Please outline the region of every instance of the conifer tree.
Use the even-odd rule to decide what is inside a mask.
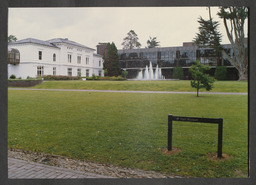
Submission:
[[[104,75],[111,76],[119,76],[121,73],[120,61],[119,60],[117,49],[114,43],[112,41],[111,45],[109,42],[107,45],[104,52],[103,58],[104,60],[103,67],[106,74]]]

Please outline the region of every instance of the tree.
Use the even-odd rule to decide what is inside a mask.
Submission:
[[[221,61],[221,60],[220,56],[223,49],[222,45],[221,44],[221,38],[222,36],[218,30],[219,23],[213,20],[211,17],[210,6],[209,8],[209,20],[206,20],[201,17],[199,17],[198,23],[200,24],[199,29],[199,33],[196,34],[196,38],[194,40],[197,45],[198,46],[202,48],[211,48],[214,50],[215,54],[217,57],[217,62],[219,66]]]
[[[244,7],[222,7],[218,13],[219,17],[223,19],[227,35],[232,47],[234,55],[233,57],[230,57],[228,53],[224,50],[220,43],[221,43],[221,35],[218,30],[219,23],[214,21],[211,17],[211,12],[209,6],[209,20],[205,20],[200,17],[198,21],[200,25],[199,29],[199,33],[197,33],[195,40],[194,40],[199,47],[209,47],[214,49],[215,53],[218,58],[218,62],[220,60],[220,56],[222,53],[222,57],[226,59],[238,70],[239,74],[239,80],[248,80],[248,51],[245,46],[244,39],[244,25],[245,21],[248,17],[248,8]],[[227,22],[229,22],[229,27]]]
[[[199,91],[201,88],[205,88],[208,92],[209,91],[213,88],[214,79],[212,76],[211,78],[209,74],[206,74],[207,71],[210,70],[209,66],[205,66],[200,63],[199,61],[195,61],[196,63],[190,67],[189,72],[191,73],[193,80],[191,80],[191,85],[192,87],[197,89],[197,98],[199,95]]]
[[[141,44],[137,41],[139,40],[137,34],[133,31],[135,30],[130,30],[127,34],[127,36],[122,40],[124,40],[122,44],[123,45],[123,49],[136,49],[140,48]]]
[[[9,35],[8,38],[8,43],[12,42],[16,42],[17,40],[17,38],[13,35]]]
[[[227,35],[232,47],[234,55],[235,56],[231,57],[223,50],[222,51],[223,56],[234,66],[235,66],[239,73],[239,80],[247,80],[248,78],[248,51],[245,45],[244,41],[245,37],[244,32],[244,27],[245,21],[248,17],[248,8],[246,7],[222,7],[218,13],[219,17],[223,19],[223,20]],[[228,23],[229,21],[230,26],[229,28]]]
[[[121,69],[118,54],[117,49],[114,43],[112,41],[111,45],[109,42],[107,45],[104,51],[103,57],[104,61],[103,66],[105,75],[110,76],[117,76],[121,74]]]
[[[159,46],[160,46],[160,45],[158,41],[156,41],[156,37],[151,38],[150,36],[150,38],[147,42],[147,47],[150,48],[155,48]]]

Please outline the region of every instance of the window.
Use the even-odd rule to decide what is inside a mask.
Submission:
[[[89,57],[86,57],[86,65],[89,65]]]
[[[43,76],[44,74],[44,67],[42,66],[37,66],[37,76]]]
[[[77,56],[77,64],[81,64],[81,56]]]
[[[20,59],[20,54],[19,53],[15,53],[15,59]]]
[[[89,69],[86,69],[86,77],[89,77]]]
[[[67,71],[68,69],[67,73],[69,73],[66,75],[71,76],[72,76],[72,68],[68,68]]]
[[[77,70],[77,76],[81,77],[81,69],[79,67]]]
[[[99,67],[101,67],[101,61],[99,59]]]
[[[99,76],[103,75],[102,74],[102,71],[99,71]]]
[[[39,51],[39,60],[42,60],[42,51]]]
[[[56,61],[56,54],[54,52],[53,57],[53,61]]]
[[[53,75],[56,75],[56,67],[53,67]]]
[[[70,54],[68,54],[68,63],[71,63],[72,59],[72,55]]]

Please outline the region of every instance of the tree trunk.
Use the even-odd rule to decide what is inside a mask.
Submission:
[[[239,71],[239,81],[247,81],[248,79],[248,75],[247,70],[245,71]]]

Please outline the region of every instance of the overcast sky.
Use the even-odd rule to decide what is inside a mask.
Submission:
[[[182,46],[182,42],[191,42],[198,31],[198,27],[199,25],[197,21],[200,16],[206,19],[210,18],[206,7],[170,7],[152,8],[148,7],[132,8],[121,8],[116,7],[112,8],[9,8],[8,33],[16,36],[19,40],[27,38],[34,38],[42,40],[48,40],[54,38],[67,38],[74,41],[89,47],[96,49],[96,45],[100,42],[114,42],[118,49],[123,49],[121,44],[129,31],[133,29],[138,36],[142,48],[146,47],[149,37],[157,37],[161,47]],[[220,21],[220,31],[223,35],[222,42],[224,44],[229,43],[223,24],[216,14],[219,8],[215,7],[211,8],[213,20]],[[245,29],[247,38],[247,23]]]

